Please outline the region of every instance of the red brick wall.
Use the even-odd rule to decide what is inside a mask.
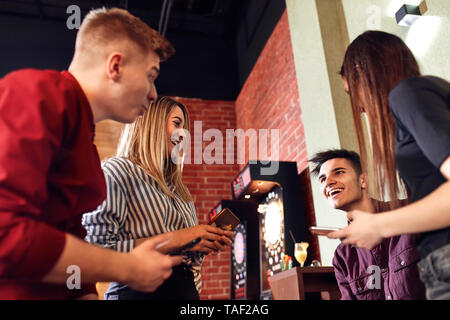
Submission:
[[[191,164],[185,164],[183,172],[183,179],[193,196],[200,224],[206,224],[209,220],[208,212],[217,205],[220,200],[231,199],[231,189],[230,184],[232,180],[239,172],[239,167],[235,164],[205,164],[204,160],[201,164],[194,164],[194,156],[193,149],[192,154]],[[223,162],[226,163],[225,133],[225,129],[236,128],[236,121],[234,107],[234,101],[208,101],[197,99],[176,98],[185,104],[189,109],[191,121],[191,147],[194,148],[194,121],[202,120],[202,133],[211,128],[220,130],[223,134],[224,142]],[[210,255],[205,258],[202,267],[203,289],[200,295],[201,299],[229,299],[230,273],[230,249],[215,256]],[[212,142],[207,141],[202,143],[202,150],[203,149]]]
[[[272,34],[235,102],[225,101],[206,101],[198,99],[177,98],[189,107],[191,119],[191,132],[194,120],[202,120],[203,133],[210,128],[218,129],[223,133],[224,141],[224,150],[223,159],[225,164],[225,129],[241,128],[245,131],[249,129],[280,129],[280,146],[279,161],[296,161],[302,188],[301,200],[307,213],[306,222],[310,225],[315,225],[315,218],[310,185],[304,131],[301,116],[301,109],[296,77],[287,16],[285,11]],[[230,182],[244,165],[235,164],[207,165],[202,160],[202,164],[188,164],[184,166],[183,179],[193,195],[200,223],[208,223],[208,213],[221,199],[231,199]],[[202,270],[203,284],[201,299],[229,299],[230,255],[229,250],[214,256],[205,257]],[[309,240],[310,244],[309,255],[315,259],[320,259],[317,238],[311,236]],[[203,149],[211,142],[202,142]],[[248,150],[245,157],[245,164],[249,159]],[[190,145],[194,145],[193,138]]]
[[[307,215],[306,219],[309,224],[315,224],[315,218],[310,186],[304,130],[301,115],[301,108],[290,36],[287,13],[285,12],[278,23],[256,63],[251,73],[243,87],[236,101],[236,107],[237,127],[246,130],[250,128],[259,129],[280,129],[279,156],[279,161],[296,161],[303,189],[302,199]],[[316,237],[310,237],[310,255],[316,259],[320,259],[318,248],[318,242]],[[246,159],[250,158],[247,150]]]

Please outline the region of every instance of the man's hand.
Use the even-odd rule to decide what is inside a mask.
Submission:
[[[182,262],[182,257],[178,256],[172,256],[165,255],[156,250],[156,247],[163,244],[170,239],[170,235],[162,235],[153,237],[150,239],[145,241],[129,253],[130,258],[128,262],[129,271],[128,272],[128,277],[125,282],[132,288],[139,291],[148,292],[154,292],[165,280],[169,278],[172,272],[172,268]]]
[[[341,239],[343,244],[351,244],[357,247],[365,248],[370,250],[380,243],[383,239],[376,223],[377,215],[357,210],[347,212],[347,219],[352,222],[345,228],[329,233],[326,237],[333,239]]]

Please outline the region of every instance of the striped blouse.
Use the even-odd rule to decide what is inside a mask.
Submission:
[[[157,184],[144,170],[127,159],[119,157],[113,157],[102,163],[102,167],[107,185],[107,198],[95,211],[83,214],[82,223],[87,231],[86,241],[122,252],[129,252],[134,248],[136,239],[144,238],[198,225],[196,211],[193,202],[187,202],[178,197],[176,201],[164,193]],[[201,281],[200,270],[204,255],[200,253],[189,253],[185,257],[184,262],[194,274],[194,279],[197,290],[201,292]],[[171,187],[172,192],[175,187]]]

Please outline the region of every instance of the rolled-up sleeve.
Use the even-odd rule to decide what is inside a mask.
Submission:
[[[120,252],[130,252],[135,246],[135,239],[124,239],[120,234],[124,221],[128,213],[126,199],[126,195],[119,184],[114,177],[114,173],[103,166],[107,187],[107,195],[106,199],[95,211],[83,214],[82,223],[86,230],[87,234],[85,238],[87,242],[107,248],[116,250]]]

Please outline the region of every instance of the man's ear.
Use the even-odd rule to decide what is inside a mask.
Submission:
[[[107,78],[114,81],[118,81],[122,75],[124,62],[124,55],[118,52],[115,52],[110,54],[107,60],[106,71]]]
[[[368,187],[368,177],[366,173],[362,173],[360,176],[360,184],[362,189],[367,189]]]

